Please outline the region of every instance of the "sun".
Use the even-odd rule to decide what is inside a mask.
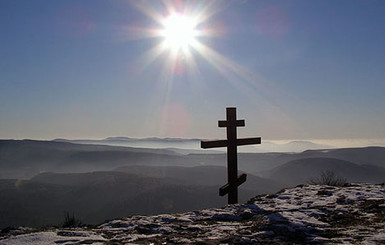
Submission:
[[[149,4],[151,1],[141,1],[133,0],[129,2],[153,22],[149,27],[139,27],[135,26],[128,30],[127,35],[134,39],[154,39],[154,45],[140,56],[138,60],[138,66],[143,71],[158,60],[161,67],[160,80],[165,83],[168,92],[175,76],[186,77],[199,81],[200,69],[204,61],[226,79],[237,84],[241,80],[247,81],[253,84],[254,75],[240,65],[220,53],[206,44],[207,40],[211,45],[226,33],[226,29],[222,22],[214,17],[218,13],[229,6],[222,1],[201,1],[199,5],[194,1],[171,0],[153,1],[161,3],[159,5]]]
[[[262,76],[251,71],[211,47],[221,40],[220,38],[227,34],[227,29],[222,19],[215,16],[236,2],[218,0],[204,1],[172,0],[150,1],[126,0],[147,18],[133,24],[122,30],[123,36],[130,40],[150,39],[152,45],[136,59],[134,66],[139,74],[148,71],[150,67],[156,71],[159,76],[155,79],[160,83],[161,93],[164,97],[164,103],[168,103],[174,82],[179,81],[188,82],[191,87],[204,88],[203,82],[208,80],[201,76],[207,72],[215,72],[236,88],[254,100],[255,95],[252,91],[256,91],[261,98],[271,94],[276,94],[277,88],[271,89],[271,82],[265,80]],[[142,22],[146,26],[137,25]]]
[[[189,16],[185,15],[177,14],[173,14],[164,19],[162,24],[163,28],[160,33],[164,40],[165,45],[170,49],[174,51],[178,51],[181,49],[187,49],[195,42],[198,35],[198,30],[196,29],[197,25],[197,21],[193,18]]]

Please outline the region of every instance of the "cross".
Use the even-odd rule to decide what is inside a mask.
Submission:
[[[251,138],[247,138],[237,139],[237,131],[236,127],[245,127],[245,120],[236,120],[236,107],[231,107],[226,109],[226,121],[222,120],[218,121],[218,127],[226,127],[227,131],[227,140],[201,141],[201,148],[208,149],[206,148],[227,147],[227,161],[228,183],[219,189],[219,195],[222,196],[228,194],[228,204],[234,204],[238,202],[238,186],[246,181],[246,174],[242,174],[238,177],[237,154],[237,146],[255,144],[261,144],[261,137]]]

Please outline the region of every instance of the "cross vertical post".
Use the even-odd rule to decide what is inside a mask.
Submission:
[[[228,194],[228,204],[233,204],[238,202],[238,186],[246,181],[246,174],[242,174],[238,177],[237,154],[237,146],[243,145],[256,144],[261,144],[261,138],[251,138],[237,139],[237,127],[241,127],[245,126],[245,121],[236,119],[236,107],[230,107],[226,109],[226,121],[218,121],[218,127],[226,127],[227,136],[226,140],[205,141],[201,141],[201,148],[227,147],[227,163],[228,183],[220,188],[219,193],[222,196]]]
[[[228,143],[227,148],[227,163],[228,179],[228,183],[235,183],[237,179],[238,170],[237,161],[237,148],[236,141],[237,137],[236,124],[236,108],[226,108],[227,129],[227,139]],[[236,185],[230,185],[228,195],[228,204],[238,203],[238,189]]]

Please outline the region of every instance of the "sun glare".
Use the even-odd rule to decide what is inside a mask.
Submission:
[[[137,32],[132,36],[144,38],[153,38],[159,41],[156,45],[152,47],[139,58],[140,68],[144,70],[148,67],[156,60],[162,60],[162,67],[159,80],[165,83],[165,95],[167,98],[173,81],[173,77],[179,75],[188,76],[195,79],[193,81],[199,81],[198,75],[200,74],[200,61],[204,60],[228,81],[234,84],[234,86],[241,87],[240,80],[245,82],[241,89],[246,93],[251,92],[250,87],[256,88],[256,80],[260,81],[257,88],[261,90],[261,84],[264,79],[250,71],[228,58],[204,43],[210,38],[218,38],[224,34],[224,28],[220,21],[213,21],[212,17],[224,8],[228,6],[224,1],[202,1],[202,4],[192,5],[193,1],[183,1],[163,0],[161,6],[149,4],[144,1],[140,1],[132,0],[131,3],[139,10],[154,21],[154,25],[149,28],[134,28]]]
[[[185,15],[173,14],[166,18],[163,23],[164,28],[161,32],[161,34],[165,39],[165,45],[172,50],[177,51],[180,49],[187,49],[194,42],[198,32],[196,29],[197,22],[191,17]]]

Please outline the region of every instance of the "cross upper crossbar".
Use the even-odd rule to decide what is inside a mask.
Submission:
[[[218,121],[218,127],[228,127],[230,125],[232,125],[230,124],[235,122],[232,121],[225,121],[222,120]],[[235,123],[235,126],[238,127],[244,127],[245,125],[245,120],[236,120]]]
[[[222,196],[228,193],[228,204],[238,203],[238,186],[246,181],[246,174],[244,174],[237,176],[238,172],[237,161],[237,146],[255,144],[261,144],[261,137],[249,138],[237,139],[237,132],[236,127],[245,127],[245,120],[236,120],[236,108],[232,107],[226,109],[226,121],[222,120],[218,121],[218,127],[226,127],[227,131],[227,140],[201,141],[201,148],[207,149],[208,148],[227,147],[227,161],[228,179],[228,183],[220,188],[219,194]]]

